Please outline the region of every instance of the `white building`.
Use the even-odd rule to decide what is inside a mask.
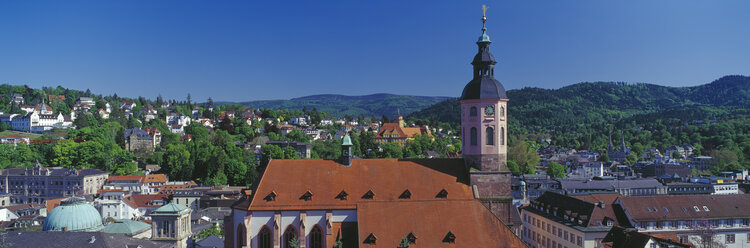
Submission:
[[[697,195],[626,197],[619,198],[615,203],[623,209],[620,213],[629,223],[619,223],[624,226],[636,228],[640,232],[652,234],[665,233],[675,233],[681,242],[688,242],[698,245],[710,240],[721,247],[732,248],[748,247],[750,240],[750,195],[740,194],[736,195]]]
[[[134,205],[132,200],[128,201],[125,201],[126,197],[130,195],[129,192],[122,190],[115,189],[113,190],[101,190],[99,199],[95,199],[94,205],[99,211],[103,219],[111,218],[116,219],[137,219],[141,217],[142,213],[136,210],[136,206]]]

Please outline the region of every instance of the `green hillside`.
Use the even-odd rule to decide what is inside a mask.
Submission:
[[[238,104],[255,108],[286,109],[311,109],[315,108],[319,111],[330,113],[336,117],[350,116],[354,117],[361,116],[372,116],[379,117],[384,115],[390,117],[400,112],[405,115],[420,110],[447,99],[449,97],[413,96],[386,94],[376,94],[360,96],[350,96],[329,94],[308,96],[286,100],[265,100],[242,102]],[[230,104],[225,101],[220,104]]]
[[[725,76],[711,83],[693,87],[668,87],[650,84],[631,84],[606,82],[580,83],[557,89],[526,88],[507,91],[509,98],[509,114],[512,124],[516,124],[519,132],[552,132],[556,130],[568,130],[583,125],[589,125],[597,123],[615,123],[625,120],[669,118],[685,118],[685,121],[718,118],[747,112],[746,106],[750,106],[750,77],[742,76]],[[446,122],[457,124],[459,120],[458,100],[450,99],[413,113],[408,117]]]

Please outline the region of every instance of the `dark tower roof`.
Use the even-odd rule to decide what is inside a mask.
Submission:
[[[486,21],[486,17],[482,18],[483,23],[482,34],[478,39],[477,44],[479,49],[472,62],[474,74],[473,78],[465,87],[462,93],[461,100],[476,99],[507,99],[506,91],[501,83],[494,78],[494,66],[496,63],[494,56],[489,52],[489,46],[491,42],[489,37],[486,33],[486,28],[484,24]]]

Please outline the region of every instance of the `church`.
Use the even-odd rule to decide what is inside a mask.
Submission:
[[[507,165],[507,96],[503,85],[494,78],[495,60],[489,49],[490,41],[483,16],[482,33],[477,42],[478,51],[473,60],[473,78],[465,87],[460,98],[463,158],[435,159],[356,159],[351,157],[351,139],[346,135],[342,140],[342,157],[337,160],[307,159],[303,160],[272,160],[252,188],[244,191],[241,199],[234,203],[231,215],[225,219],[225,247],[279,248],[296,247],[314,248],[339,247],[527,247],[518,236],[521,224],[517,209],[511,205],[511,175]]]

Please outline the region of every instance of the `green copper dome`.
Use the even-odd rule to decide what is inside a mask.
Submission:
[[[486,27],[483,27],[482,30],[482,35],[479,37],[477,42],[480,43],[491,43],[490,38],[486,33]]]
[[[100,231],[103,227],[102,218],[98,211],[91,205],[86,202],[83,198],[73,197],[61,201],[60,205],[54,208],[47,216],[44,223],[43,228],[44,231],[60,231],[85,232]]]
[[[350,136],[348,134],[344,136],[342,140],[342,146],[353,146]]]

